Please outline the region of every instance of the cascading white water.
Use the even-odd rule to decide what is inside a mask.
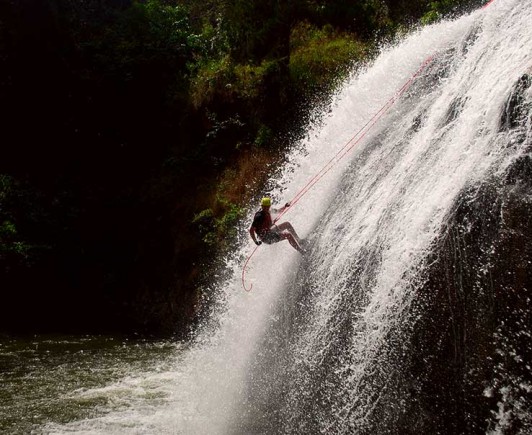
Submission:
[[[270,194],[284,204],[382,107],[430,55],[435,58],[406,93],[358,146],[343,160],[285,216],[300,234],[313,242],[308,256],[302,258],[286,243],[260,248],[251,261],[247,277],[254,289],[247,294],[240,285],[241,266],[252,246],[242,227],[241,250],[226,262],[232,276],[216,287],[213,315],[187,350],[180,350],[173,369],[164,373],[139,374],[136,382],[129,379],[108,389],[106,393],[133,390],[146,383],[166,398],[155,404],[140,404],[133,399],[127,409],[115,410],[99,418],[48,429],[52,431],[84,431],[96,433],[164,433],[201,434],[246,433],[303,433],[309,430],[325,433],[352,433],[366,426],[387,380],[379,379],[378,361],[391,330],[397,327],[415,295],[416,284],[434,240],[439,236],[459,193],[487,176],[502,171],[524,151],[522,147],[508,147],[510,133],[498,131],[501,112],[517,80],[532,66],[532,3],[524,0],[497,0],[489,7],[458,19],[423,28],[393,47],[385,48],[373,64],[350,79],[336,97],[331,110],[320,123],[309,127],[307,138],[296,147]]]

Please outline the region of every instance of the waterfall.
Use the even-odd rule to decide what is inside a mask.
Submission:
[[[434,55],[434,60],[393,109],[339,169],[305,199],[289,219],[313,241],[310,256],[290,262],[291,252],[285,245],[262,250],[255,276],[254,293],[267,293],[275,301],[258,340],[253,340],[254,347],[238,411],[242,416],[230,429],[236,433],[393,433],[401,424],[401,412],[408,413],[403,402],[409,395],[395,391],[405,383],[394,379],[405,376],[401,359],[408,357],[410,342],[418,313],[412,313],[412,303],[425,287],[431,254],[450,221],[459,196],[467,189],[508,170],[512,163],[530,150],[530,113],[527,124],[501,131],[500,120],[519,79],[531,65],[530,40],[531,5],[523,2],[500,2],[470,16],[419,31],[399,45],[384,51],[371,68],[351,80],[339,95],[331,115],[310,134],[304,149],[308,153],[280,183],[287,190],[277,195],[289,199],[302,171],[307,179],[332,151],[339,148],[417,68],[427,56]],[[516,142],[514,137],[525,128],[528,139]],[[282,285],[273,282],[282,270]],[[529,87],[525,99],[532,101]]]
[[[480,276],[471,286],[488,299],[481,271],[495,267],[490,251],[497,243],[479,236],[479,250],[487,254],[457,274],[453,254],[467,252],[456,247],[482,226],[475,220],[483,211],[502,215],[508,210],[496,193],[508,188],[508,175],[519,161],[526,167],[532,144],[530,75],[532,64],[532,3],[524,0],[497,0],[488,7],[462,17],[421,28],[383,50],[373,63],[353,74],[333,100],[330,110],[309,128],[305,139],[294,146],[288,162],[270,188],[274,202],[285,203],[384,105],[429,56],[433,59],[400,99],[359,144],[284,217],[311,243],[308,255],[302,257],[285,242],[261,247],[251,261],[247,276],[254,290],[245,293],[240,284],[241,269],[253,246],[246,233],[252,218],[252,209],[241,230],[240,250],[226,259],[227,276],[221,277],[212,292],[212,313],[199,330],[193,343],[177,357],[173,371],[164,377],[166,402],[150,412],[130,410],[82,423],[81,429],[118,433],[136,426],[142,432],[197,434],[436,433],[503,432],[511,416],[523,431],[532,424],[530,362],[518,348],[516,352],[529,367],[529,374],[514,374],[523,386],[524,402],[511,405],[498,397],[505,394],[502,371],[497,382],[489,382],[489,373],[473,385],[471,371],[477,373],[490,371],[463,349],[477,351],[479,362],[491,346],[499,353],[509,350],[508,339],[493,316],[493,331],[477,332],[477,325],[493,311],[488,310],[471,325],[475,302],[465,283],[468,267]],[[438,369],[435,355],[448,362],[450,377],[434,384],[444,368]],[[470,343],[470,335],[486,337],[483,353]],[[479,413],[475,417],[463,416],[466,405]],[[440,397],[459,391],[440,407]],[[455,273],[447,286],[442,277]],[[529,335],[530,325],[518,330]],[[532,193],[523,186],[525,199]],[[530,278],[530,263],[524,269]],[[489,199],[481,208],[480,198]],[[127,419],[129,426],[116,424]]]

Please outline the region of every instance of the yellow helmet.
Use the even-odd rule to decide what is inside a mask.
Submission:
[[[262,197],[261,204],[263,206],[271,206],[271,199],[268,197],[264,197],[263,199]]]

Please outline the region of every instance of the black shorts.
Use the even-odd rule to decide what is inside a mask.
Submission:
[[[274,230],[271,230],[267,232],[260,236],[261,241],[267,244],[271,244],[279,242],[283,239],[281,235],[278,231]]]

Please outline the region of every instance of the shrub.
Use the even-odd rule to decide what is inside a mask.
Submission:
[[[243,209],[239,206],[220,196],[217,196],[216,203],[216,213],[211,209],[206,209],[195,215],[192,222],[197,228],[202,237],[203,242],[210,246],[218,245],[219,246],[224,246],[237,235],[237,224],[239,220],[243,215]]]
[[[194,107],[198,108],[208,105],[217,99],[226,102],[233,102],[237,100],[252,100],[261,97],[266,90],[264,87],[265,81],[269,74],[275,71],[277,66],[276,61],[270,60],[264,60],[259,65],[241,64],[234,64],[229,55],[222,56],[222,58],[211,60],[199,65],[192,80],[190,92],[190,100]]]
[[[426,13],[422,16],[421,20],[422,24],[429,24],[433,22],[437,21],[452,12],[458,10],[462,10],[462,11],[471,7],[479,6],[482,2],[477,0],[438,0],[429,2],[428,9]]]
[[[207,61],[199,65],[194,77],[192,78],[189,98],[194,107],[198,108],[207,105],[213,101],[216,95],[221,97],[230,96],[232,83],[234,82],[234,75],[233,66],[228,55],[221,58]]]
[[[304,93],[330,90],[348,73],[350,69],[367,51],[366,45],[354,39],[353,35],[337,33],[328,25],[320,29],[303,22],[292,31],[292,52],[289,67],[291,80],[296,90]]]
[[[27,259],[31,246],[25,242],[20,234],[15,222],[16,214],[15,210],[18,208],[25,208],[24,205],[17,204],[24,195],[18,183],[12,177],[5,175],[0,175],[0,260],[9,256],[13,256],[18,259]]]

